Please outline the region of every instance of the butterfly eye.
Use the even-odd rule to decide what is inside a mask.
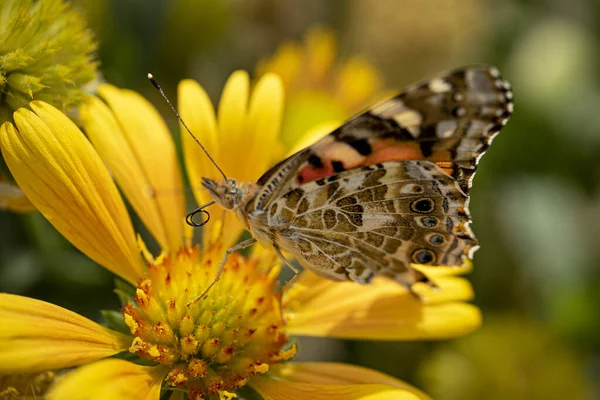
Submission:
[[[411,203],[411,210],[415,212],[422,213],[427,213],[431,212],[434,208],[434,202],[432,199],[428,198],[422,198]]]
[[[435,253],[432,251],[428,249],[420,249],[415,251],[412,255],[412,259],[414,263],[421,264],[428,264],[434,261],[435,259]]]

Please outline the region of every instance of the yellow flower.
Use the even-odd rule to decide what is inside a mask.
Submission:
[[[282,77],[288,98],[283,128],[283,142],[290,145],[309,129],[321,123],[333,120],[342,121],[378,100],[377,96],[381,94],[382,80],[377,70],[363,56],[355,55],[342,62],[336,62],[337,55],[337,43],[333,31],[321,26],[315,26],[307,31],[302,45],[295,42],[289,42],[280,46],[272,57],[263,59],[258,63],[257,76],[270,72],[276,73]]]
[[[136,93],[104,84],[99,90],[103,100],[93,98],[80,110],[91,144],[65,115],[46,103],[36,101],[14,113],[15,124],[5,123],[0,130],[0,144],[7,163],[26,195],[49,221],[82,252],[136,288],[123,284],[117,291],[123,303],[121,314],[112,312],[108,328],[53,304],[12,294],[0,294],[0,375],[33,374],[80,366],[62,377],[44,394],[46,399],[158,399],[164,391],[171,391],[170,399],[181,399],[184,391],[193,399],[227,399],[251,389],[266,399],[422,399],[428,397],[416,389],[389,376],[365,368],[333,363],[283,363],[297,352],[289,338],[292,334],[362,339],[397,340],[443,338],[467,333],[480,325],[479,309],[464,303],[473,296],[467,280],[442,274],[432,277],[442,290],[422,289],[423,303],[399,286],[382,280],[368,286],[327,281],[305,272],[281,304],[275,289],[280,263],[267,257],[231,255],[221,278],[205,298],[188,307],[188,303],[210,283],[224,251],[219,222],[212,221],[201,251],[190,243],[190,232],[183,229],[184,208],[182,196],[160,196],[164,191],[181,192],[183,184],[175,150],[168,131],[153,107]],[[283,98],[282,87],[275,75],[266,76],[250,91],[246,74],[235,72],[224,90],[217,118],[201,87],[188,81],[180,89],[182,112],[199,138],[214,149],[228,175],[253,180],[275,154]],[[108,170],[163,250],[155,259],[136,236],[122,199]],[[205,156],[186,145],[186,166],[194,184],[198,174],[214,175],[214,168],[206,163]],[[268,145],[258,132],[270,135]],[[189,115],[195,103],[196,116]],[[288,323],[281,321],[281,309]]]
[[[24,107],[32,100],[43,100],[65,111],[78,105],[86,96],[85,86],[97,78],[97,62],[94,55],[96,45],[81,16],[67,3],[60,0],[8,0],[2,2],[0,12],[0,89],[3,95],[0,101],[0,124],[12,120],[12,113],[19,108]],[[18,188],[11,182],[11,178],[4,166],[4,162],[0,158],[0,210],[4,209],[22,212],[35,210],[32,205]]]

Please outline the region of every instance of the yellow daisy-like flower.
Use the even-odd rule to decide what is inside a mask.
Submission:
[[[382,79],[375,67],[369,63],[367,59],[359,55],[355,55],[341,62],[337,60],[337,41],[334,33],[329,29],[322,26],[314,26],[308,30],[302,44],[290,41],[280,46],[272,56],[262,59],[257,68],[258,77],[271,71],[282,77],[288,98],[283,128],[283,142],[290,146],[298,137],[317,124],[333,120],[342,121],[378,100],[377,96],[381,95]]]
[[[188,305],[212,280],[225,248],[217,221],[206,235],[204,249],[192,246],[183,225],[184,211],[183,196],[160,196],[161,190],[181,191],[183,185],[175,151],[168,130],[153,107],[136,93],[104,84],[99,90],[103,100],[93,99],[82,108],[82,117],[90,142],[60,110],[38,100],[14,113],[15,124],[5,123],[0,130],[0,144],[7,163],[26,195],[49,221],[82,252],[135,287],[121,285],[117,291],[124,304],[120,313],[111,314],[109,329],[61,307],[38,300],[9,294],[0,294],[0,375],[22,377],[79,366],[50,387],[45,399],[158,399],[166,391],[171,391],[170,400],[182,399],[185,392],[190,399],[230,399],[251,389],[265,399],[422,399],[428,397],[416,389],[389,376],[365,368],[335,363],[288,363],[297,350],[288,338],[293,335],[390,340],[445,338],[470,332],[481,323],[478,309],[464,302],[473,296],[468,281],[442,273],[432,277],[442,290],[421,292],[426,301],[422,303],[398,285],[380,279],[370,286],[327,281],[306,272],[281,304],[276,289],[279,262],[264,263],[265,258],[231,255],[221,278],[204,299]],[[204,91],[189,81],[183,84],[180,101],[182,112],[195,102],[196,116],[187,122],[202,141],[221,151],[219,160],[233,158],[221,166],[232,176],[252,179],[259,170],[253,163],[269,165],[280,122],[283,99],[282,87],[275,76],[264,77],[251,93],[244,74],[235,73],[225,87],[217,119],[209,103],[199,101]],[[122,198],[108,171],[165,252],[154,258],[136,236]],[[197,173],[213,174],[213,169],[196,165],[206,159],[186,146],[186,164],[193,183]],[[269,132],[272,143],[265,144],[257,132]],[[236,157],[252,157],[252,165]],[[8,382],[10,393],[20,390]]]

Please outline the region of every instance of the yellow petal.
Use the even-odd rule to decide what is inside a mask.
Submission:
[[[171,134],[164,121],[154,107],[144,98],[137,93],[129,90],[123,90],[106,84],[99,87],[99,93],[112,109],[112,115],[106,110],[96,129],[107,128],[111,131],[97,131],[91,135],[95,144],[102,142],[100,155],[105,161],[144,222],[149,228],[164,249],[175,250],[183,244],[183,220],[185,216],[185,198],[183,190],[183,183],[178,158]],[[126,177],[129,168],[133,168],[135,176]],[[149,208],[155,208],[155,212],[147,215],[143,213]],[[93,127],[93,122],[86,118],[87,126]],[[103,135],[110,137],[99,138]]]
[[[16,212],[29,212],[37,210],[34,205],[29,201],[21,189],[17,186],[4,181],[0,177],[0,210],[6,210]]]
[[[283,110],[284,97],[283,86],[279,77],[274,74],[267,74],[262,77],[252,91],[250,101],[248,98],[250,91],[248,74],[244,71],[237,71],[232,74],[224,88],[218,111],[220,152],[218,161],[225,174],[240,181],[255,181],[284,153],[277,139],[279,134]]]
[[[141,167],[137,162],[134,154],[116,119],[108,107],[99,98],[93,97],[85,104],[81,106],[80,111],[85,130],[90,140],[132,205],[134,209],[156,239],[163,247],[167,247],[167,237],[154,196],[151,196],[151,186],[148,182]]]
[[[411,264],[413,268],[417,269],[422,272],[428,277],[445,276],[454,276],[467,274],[473,271],[473,263],[469,260],[465,262],[466,266],[431,266],[416,264]]]
[[[364,367],[349,364],[328,362],[294,362],[271,367],[269,374],[290,382],[305,383],[328,384],[337,384],[341,385],[352,384],[383,384],[405,389],[418,393],[424,396],[419,390],[404,382],[384,373]]]
[[[270,72],[275,73],[280,76],[286,90],[290,89],[298,77],[302,60],[303,49],[298,44],[291,42],[287,42],[278,47],[278,48],[273,56],[269,58],[263,58],[257,63],[256,74],[258,77]]]
[[[320,124],[332,121],[345,121],[349,116],[348,112],[343,106],[331,93],[325,91],[315,90],[303,90],[289,94],[283,124],[283,129],[282,140],[289,149],[301,138]]]
[[[277,75],[270,73],[261,77],[251,95],[246,131],[247,139],[243,147],[245,156],[243,160],[248,175],[237,178],[251,181],[255,181],[277,161],[276,157],[282,156],[278,138],[280,132],[284,102],[284,91],[282,81]]]
[[[160,399],[161,383],[167,371],[163,366],[143,366],[119,359],[106,359],[80,368],[65,375],[50,391],[45,398],[49,400],[93,400],[116,399],[139,400],[156,400]]]
[[[430,398],[414,387],[385,374],[376,371],[361,367],[337,363],[290,363],[285,365],[272,367],[267,375],[253,377],[250,382],[251,386],[262,395],[265,400],[280,399],[317,400],[321,399],[334,400],[358,399],[367,400],[392,400],[397,399],[426,400]]]
[[[61,369],[92,362],[115,354],[127,349],[131,342],[130,337],[108,329],[80,315],[55,305],[26,297],[2,293],[0,297],[0,364],[0,374],[30,373]]]
[[[424,298],[420,300],[397,283],[378,278],[370,285],[361,285],[351,282],[332,282],[321,278],[309,272],[304,272],[297,285],[283,298],[287,309],[291,310],[287,316],[289,334],[296,335],[320,336],[344,338],[386,340],[440,339],[463,335],[476,329],[481,323],[480,312],[476,307],[460,302],[472,298],[472,291],[468,282],[460,278],[441,278],[434,280],[440,289],[418,288],[417,292]]]
[[[208,96],[202,87],[193,80],[183,80],[178,87],[179,113],[191,131],[223,169],[220,155],[223,151],[225,160],[228,156],[228,150],[220,145],[214,109]],[[196,201],[200,205],[210,202],[212,198],[202,186],[202,177],[207,177],[219,181],[223,178],[207,156],[184,127],[180,126],[184,155],[184,161]],[[225,248],[231,246],[241,233],[244,228],[235,215],[231,214],[225,217],[225,225],[222,220],[225,214],[217,205],[213,205],[209,210],[211,214],[211,225],[218,225],[223,234],[222,240]],[[211,235],[205,233],[204,238],[205,243]]]
[[[338,89],[337,97],[340,102],[345,105],[350,112],[359,112],[362,108],[372,105],[368,103],[382,87],[382,79],[377,70],[364,57],[356,56],[346,61],[336,77],[336,86]]]
[[[195,136],[212,156],[217,160],[219,155],[218,136],[215,113],[212,103],[205,90],[196,82],[192,80],[182,80],[178,87],[178,103],[180,115]],[[202,188],[202,177],[207,177],[217,181],[222,178],[213,164],[185,128],[180,123],[180,133],[183,146],[185,166],[195,198],[198,204],[204,204],[211,200],[210,196],[207,191]]]
[[[292,149],[288,152],[288,156],[293,154],[304,149],[305,148],[310,146],[315,143],[319,140],[332,132],[339,127],[341,123],[337,121],[327,121],[318,124],[314,127],[298,138],[296,142],[292,147]]]
[[[315,83],[323,83],[330,69],[337,54],[337,45],[334,33],[329,29],[322,26],[313,26],[308,31],[305,38],[306,54],[308,58],[308,68],[311,77]]]
[[[252,383],[252,387],[261,395],[263,400],[280,400],[284,399],[305,400],[418,400],[423,398],[408,391],[385,385],[374,384],[354,385],[326,385],[299,383],[289,383],[263,377],[258,377]]]
[[[223,90],[218,109],[219,141],[220,152],[219,163],[225,174],[241,181],[246,178],[242,176],[245,168],[252,167],[245,164],[244,161],[246,154],[244,146],[248,138],[248,134],[245,130],[247,119],[247,112],[250,89],[249,75],[244,71],[235,71],[228,80]]]
[[[36,101],[29,104],[34,112],[23,108],[14,113],[14,117],[18,130],[10,123],[5,123],[0,130],[0,144],[4,158],[18,184],[29,199],[52,224],[76,247],[95,261],[131,283],[135,283],[144,270],[144,266],[138,253],[133,228],[124,204],[101,159],[79,129],[63,114],[55,108],[43,102]]]

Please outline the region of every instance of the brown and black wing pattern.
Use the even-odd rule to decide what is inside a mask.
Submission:
[[[395,97],[376,106],[349,121],[313,145],[295,154],[278,164],[262,176],[257,182],[263,189],[256,203],[257,208],[267,208],[270,199],[283,195],[299,185],[355,168],[389,161],[410,160],[429,160],[434,162],[458,182],[464,193],[468,194],[478,162],[502,127],[506,124],[513,110],[512,94],[509,83],[502,79],[497,69],[486,66],[470,66],[421,84],[413,85]]]
[[[389,277],[408,287],[419,281],[427,281],[426,277],[411,267],[410,263],[432,265],[463,265],[465,258],[478,246],[468,227],[467,197],[453,180],[434,163],[427,161],[412,160],[408,161],[393,161],[354,169],[302,185],[273,202],[268,211],[268,225],[276,228],[274,240],[279,247],[291,253],[304,266],[330,279],[356,281],[364,284],[377,275]]]

